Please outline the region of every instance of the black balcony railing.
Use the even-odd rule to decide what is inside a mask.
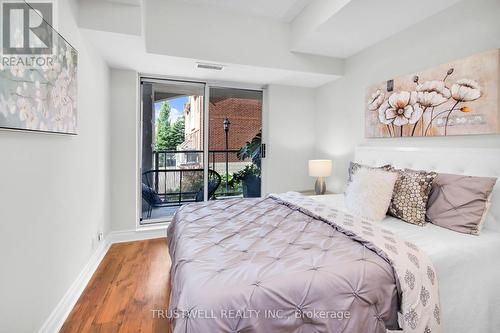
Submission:
[[[196,196],[197,194],[203,186],[203,179],[204,169],[157,169],[155,170],[149,170],[143,173],[142,178],[142,182],[153,189],[163,202],[163,206],[176,206],[184,203],[196,201]]]
[[[197,165],[202,165],[203,161],[203,150],[155,150],[153,153],[154,166],[156,170],[179,166],[186,167]],[[227,155],[228,163],[241,162],[237,157],[238,150],[227,149],[229,150],[209,150],[209,163],[212,169],[216,170],[216,163],[226,163],[226,153]]]
[[[174,205],[181,205],[181,204],[194,201],[197,192],[203,185],[203,150],[155,150],[153,153],[153,164],[155,172],[144,171],[143,178],[147,176],[147,181],[162,199]],[[241,185],[226,186],[226,181],[231,179],[231,174],[244,168],[245,165],[251,163],[251,161],[242,161],[237,158],[237,154],[239,150],[209,150],[209,168],[218,173],[221,177],[222,183],[215,193],[215,197],[229,197],[242,195]],[[230,176],[226,177],[226,167],[229,175]]]

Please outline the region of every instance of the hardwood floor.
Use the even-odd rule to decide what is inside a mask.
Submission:
[[[112,333],[117,332],[170,333],[168,318],[154,318],[154,310],[167,310],[170,290],[169,279],[170,259],[165,238],[151,240],[113,244],[104,258],[75,306],[60,331],[65,333],[86,332],[95,333],[99,332]]]

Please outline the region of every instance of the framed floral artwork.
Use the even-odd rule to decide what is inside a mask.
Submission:
[[[36,131],[66,134],[77,134],[77,51],[62,37],[55,33],[54,44],[51,54],[44,55],[30,54],[2,56],[0,64],[0,129]]]
[[[500,50],[492,50],[433,68],[419,73],[402,76],[369,87],[366,94],[365,123],[365,137],[370,138],[382,137],[437,136],[466,135],[477,134],[491,134],[500,132],[499,90],[500,60]]]

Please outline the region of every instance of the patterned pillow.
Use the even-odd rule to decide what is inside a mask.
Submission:
[[[358,170],[362,168],[371,169],[381,169],[387,171],[394,171],[395,169],[389,164],[378,167],[374,167],[365,165],[351,161],[349,166],[348,173],[348,183],[352,182],[352,177]]]
[[[433,181],[437,174],[436,172],[419,171],[408,169],[399,170],[399,176],[394,187],[393,197],[389,209],[389,213],[394,216],[409,223],[421,226],[426,225],[426,208]]]

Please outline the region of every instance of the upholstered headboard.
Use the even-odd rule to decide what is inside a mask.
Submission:
[[[500,178],[500,153],[500,149],[488,148],[427,148],[405,147],[392,147],[358,146],[355,152],[355,161],[364,164],[374,166],[380,166],[386,164],[391,164],[397,168],[407,168],[473,176],[484,176]],[[491,197],[492,204],[485,223],[485,228],[500,231],[500,179],[499,179],[496,184]]]

